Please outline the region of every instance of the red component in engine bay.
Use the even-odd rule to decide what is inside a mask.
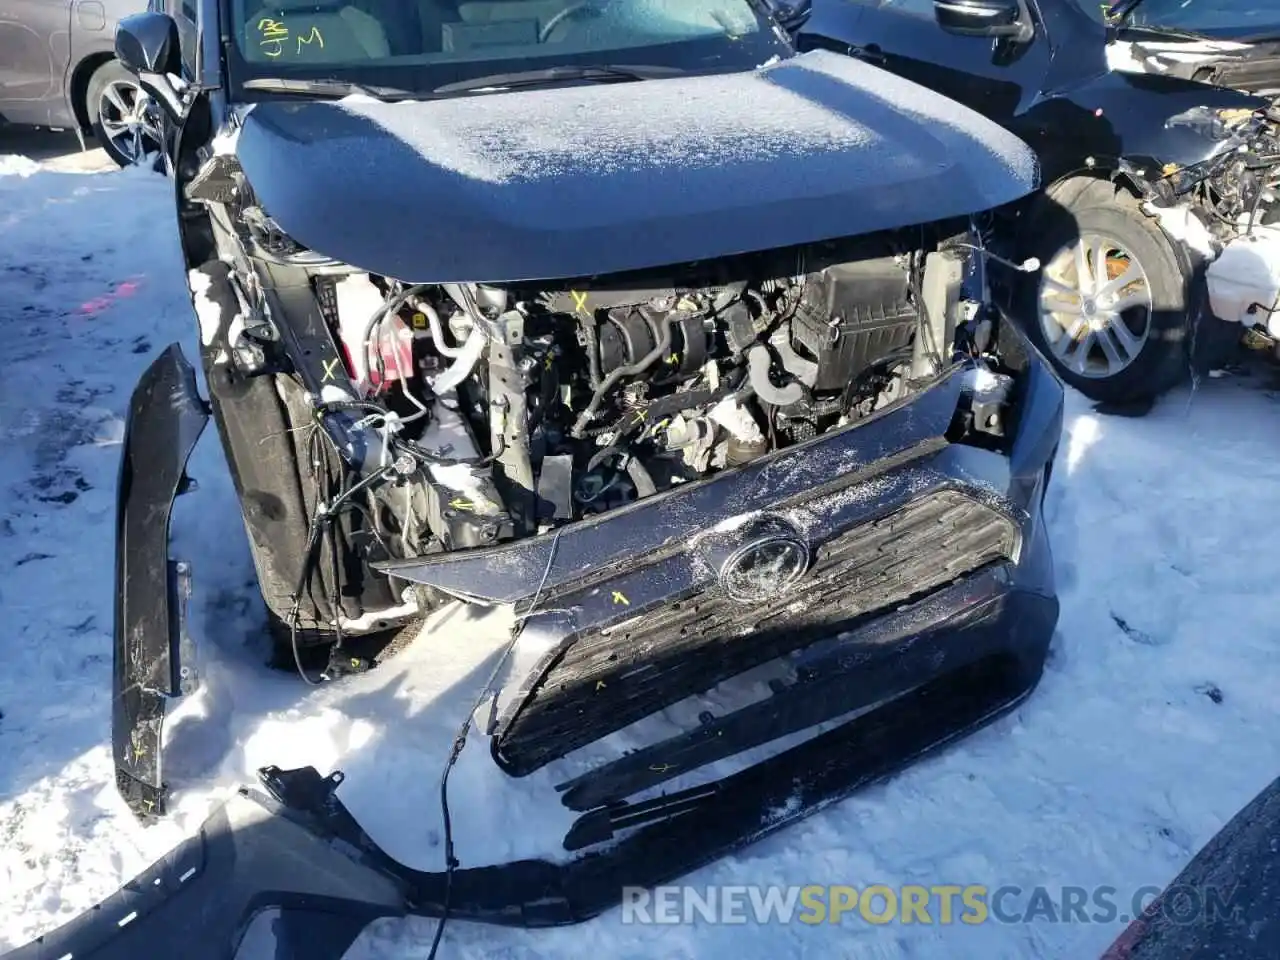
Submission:
[[[367,353],[374,366],[369,372],[368,383],[376,393],[386,384],[401,379],[409,379],[413,376],[414,366],[413,351],[414,333],[399,315],[391,315],[380,324]]]

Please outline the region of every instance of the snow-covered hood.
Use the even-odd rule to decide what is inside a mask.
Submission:
[[[442,100],[389,103],[354,97],[335,102],[259,103],[248,114],[234,149],[258,199],[284,231],[307,247],[365,269],[413,282],[502,281],[580,277],[709,258],[880,230],[968,214],[1013,201],[1038,187],[1034,153],[1012,134],[942,95],[851,58],[817,51],[744,73],[512,92]]]

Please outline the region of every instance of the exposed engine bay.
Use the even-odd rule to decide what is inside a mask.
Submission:
[[[1165,176],[1155,183],[1151,211],[1160,218],[1167,231],[1186,242],[1209,261],[1205,274],[1212,313],[1220,319],[1258,328],[1273,339],[1280,337],[1280,192],[1280,100],[1260,111],[1200,111],[1177,119],[1202,128],[1221,144],[1210,157],[1199,163],[1163,172]],[[1172,209],[1187,212],[1181,222]]]
[[[857,422],[911,395],[958,359],[989,368],[960,429],[985,446],[1002,443],[1002,402],[1012,383],[993,352],[995,313],[961,295],[982,242],[966,222],[938,224],[664,268],[567,282],[498,284],[407,284],[324,260],[292,243],[257,209],[237,216],[237,246],[263,285],[252,291],[236,280],[234,335],[212,363],[234,366],[238,377],[284,372],[304,386],[312,420],[347,464],[345,482],[317,493],[313,535],[323,512],[352,507],[350,543],[367,564],[499,544],[604,513]],[[307,309],[323,318],[323,329],[302,333]],[[346,619],[348,632],[372,626]]]
[[[939,328],[921,327],[927,256],[916,233],[853,240],[694,265],[672,272],[639,274],[560,285],[402,285],[365,273],[316,273],[312,280],[323,311],[343,354],[355,397],[321,396],[321,412],[357,412],[361,429],[378,431],[391,455],[388,477],[422,483],[371,485],[370,496],[382,500],[377,533],[393,556],[488,545],[607,511],[806,440],[871,414],[911,391],[913,379],[931,377],[950,358],[964,250],[937,255],[935,269],[947,272],[939,300]]]
[[[1212,155],[1199,163],[1164,171],[1164,178],[1155,185],[1158,198],[1165,204],[1192,199],[1206,214],[1206,225],[1215,238],[1224,243],[1260,224],[1272,223],[1280,218],[1276,205],[1280,183],[1280,100],[1263,111],[1219,111],[1204,109],[1189,112],[1170,121],[1201,129],[1218,144]]]

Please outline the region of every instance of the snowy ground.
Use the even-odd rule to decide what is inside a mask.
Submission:
[[[173,716],[166,756],[179,810],[169,822],[145,830],[134,823],[114,791],[108,741],[114,487],[123,414],[133,382],[159,350],[176,338],[194,356],[194,324],[180,269],[169,183],[149,173],[75,173],[0,154],[0,326],[6,346],[0,384],[0,654],[0,918],[0,950],[19,945],[103,898],[198,824],[212,805],[264,763],[346,770],[343,799],[391,853],[420,868],[440,867],[437,776],[457,724],[486,674],[504,626],[449,609],[436,629],[373,675],[315,692],[261,667],[262,612],[234,498],[211,425],[190,465],[201,490],[180,501],[174,528],[178,554],[196,562],[195,627],[204,652],[205,690]],[[1273,588],[1280,574],[1269,510],[1280,495],[1280,400],[1255,378],[1212,381],[1170,397],[1146,420],[1103,419],[1072,395],[1059,468],[1048,501],[1063,604],[1059,633],[1042,687],[1017,712],[947,753],[693,877],[692,883],[867,884],[1109,885],[1123,892],[1166,883],[1216,830],[1280,770],[1280,674]],[[580,927],[531,933],[451,924],[440,956],[884,957],[1085,958],[1099,954],[1120,924],[872,925],[853,915],[837,926],[633,926],[615,912]],[[494,774],[483,745],[471,746],[451,781],[459,855],[467,866],[553,850],[568,820],[557,803],[539,812],[520,805],[532,793],[546,797],[550,779],[536,775],[513,786]],[[352,951],[352,957],[425,957],[434,923],[377,924]]]

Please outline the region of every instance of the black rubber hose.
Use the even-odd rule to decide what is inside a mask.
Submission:
[[[373,372],[373,365],[369,361],[370,339],[376,327],[387,317],[398,312],[409,298],[427,290],[432,284],[416,284],[406,288],[393,297],[385,301],[366,323],[360,338],[361,365],[367,367],[369,373]],[[377,365],[380,382],[382,382],[385,375],[382,362],[382,353],[380,348],[377,352],[378,361]]]
[[[479,467],[490,465],[498,460],[506,450],[505,441],[499,438],[498,448],[488,456],[477,458],[446,458],[434,454],[412,441],[397,439],[394,444],[403,448],[417,459],[430,465],[444,466],[463,465]]]
[[[632,376],[643,372],[670,349],[672,341],[672,326],[682,318],[669,314],[663,319],[658,344],[635,364],[629,366],[617,368],[609,374],[595,391],[590,402],[575,423],[569,434],[576,439],[582,439],[584,430],[593,417],[608,391],[621,379],[626,376]]]
[[[317,404],[315,408],[320,415],[337,412],[348,412],[365,413],[386,416],[390,416],[390,410],[383,405],[370,401],[348,400],[340,401],[327,401]]]
[[[581,322],[580,326],[582,331],[584,347],[587,355],[589,383],[593,391],[599,389],[601,382],[601,371],[598,353],[598,334],[593,317]]]

